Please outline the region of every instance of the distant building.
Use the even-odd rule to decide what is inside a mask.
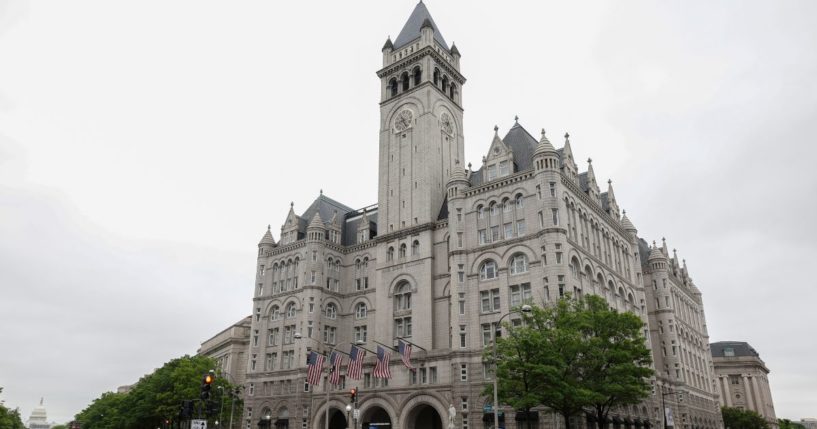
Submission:
[[[817,429],[817,419],[811,418],[804,418],[798,423],[802,425],[807,429]]]
[[[39,406],[35,407],[30,416],[27,425],[28,429],[49,429],[52,427],[52,423],[47,423],[47,415],[45,407],[43,405],[43,399],[41,399]]]
[[[228,381],[235,385],[243,385],[245,380],[247,361],[246,355],[250,340],[251,316],[247,317],[225,329],[209,339],[203,342],[197,353],[199,355],[210,357],[217,361],[217,368],[222,373],[228,374]]]
[[[766,419],[774,427],[778,427],[768,379],[769,370],[755,349],[745,342],[726,341],[713,343],[710,346],[716,377],[717,387],[720,393],[720,404],[724,406],[755,411]]]
[[[135,385],[125,385],[117,387],[117,393],[127,393],[131,391]]]

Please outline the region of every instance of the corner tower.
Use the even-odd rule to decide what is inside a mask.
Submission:
[[[466,80],[459,72],[460,53],[454,45],[449,48],[424,3],[420,0],[394,42],[389,38],[383,48],[383,68],[376,73],[381,80],[378,207],[380,231],[386,233],[436,220],[443,204],[447,183],[456,165],[464,160],[464,143],[462,135],[462,118],[461,89]]]

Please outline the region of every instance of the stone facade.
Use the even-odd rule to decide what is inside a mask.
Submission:
[[[239,386],[244,385],[247,365],[247,354],[251,338],[252,315],[247,317],[225,329],[202,343],[196,354],[209,357],[216,360],[220,374],[226,374],[230,382]]]
[[[777,420],[772,399],[768,376],[770,372],[756,350],[745,342],[738,342],[728,341],[712,343],[710,347],[714,365],[714,369],[720,400],[720,405],[755,411],[766,419],[772,427],[777,427]]]
[[[383,68],[377,73],[381,81],[378,204],[355,210],[322,194],[299,216],[292,205],[276,242],[269,227],[259,245],[247,369],[244,423],[248,429],[269,421],[280,428],[324,429],[328,406],[331,429],[346,427],[347,388],[359,386],[360,427],[423,428],[441,429],[451,403],[457,408],[456,427],[464,429],[490,428],[494,420],[482,391],[490,379],[482,363],[482,351],[490,345],[495,323],[513,307],[526,302],[547,306],[565,294],[595,294],[605,297],[614,309],[636,313],[644,320],[648,344],[677,344],[676,355],[664,355],[660,347],[653,347],[661,392],[683,392],[687,400],[665,397],[679,428],[721,428],[701,299],[687,272],[664,248],[648,247],[617,203],[611,181],[602,193],[589,159],[586,172],[580,172],[566,133],[563,147],[557,150],[543,132],[537,140],[516,121],[503,138],[496,129],[479,169],[461,165],[464,156],[462,92],[466,80],[460,72],[460,53],[456,46],[449,46],[421,1],[394,42],[389,39],[383,48]],[[363,380],[347,380],[327,392],[325,381],[313,389],[305,384],[307,350],[349,352],[350,342],[363,341],[370,350],[381,344],[392,346],[399,336],[416,344],[413,359],[417,372],[407,371],[393,351],[391,380],[372,378],[374,358],[370,352],[365,361]],[[661,426],[661,396],[656,394],[640,405],[613,411],[610,428]],[[531,429],[560,428],[560,419],[543,410],[528,416]],[[501,427],[527,429],[526,416],[505,407]],[[590,422],[576,418],[581,427]]]

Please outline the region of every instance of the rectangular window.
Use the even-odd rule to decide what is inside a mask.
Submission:
[[[559,225],[559,221],[558,210],[557,208],[553,208],[552,211],[552,224],[555,225]]]
[[[409,375],[410,379],[409,381],[411,385],[413,385],[417,384],[417,371],[409,371]]]
[[[507,161],[501,161],[499,164],[499,177],[503,177],[509,175],[509,162]]]
[[[249,385],[248,394],[250,396],[254,396],[255,392],[255,385],[254,383],[250,383]]]
[[[482,341],[483,347],[490,346],[493,337],[492,324],[486,324],[481,324],[482,332]]]
[[[564,291],[565,287],[564,280],[564,275],[558,275],[558,284],[559,296],[560,298],[564,297]]]
[[[491,241],[494,242],[498,241],[500,239],[499,234],[499,228],[498,226],[494,226],[490,228],[491,234]]]
[[[367,340],[367,326],[363,325],[365,326],[358,326],[354,328],[354,337],[356,342],[361,341],[366,342]]]
[[[487,242],[487,237],[485,228],[480,230],[478,230],[479,242],[479,244],[486,244]]]
[[[436,384],[437,382],[437,370],[436,366],[433,366],[429,367],[429,383],[432,384]]]
[[[467,364],[461,364],[460,369],[460,375],[461,381],[468,381],[468,375]]]
[[[462,209],[458,208],[456,209],[457,213],[457,219],[458,221],[462,221]]]
[[[462,248],[463,246],[463,233],[459,232],[457,234],[457,244],[458,248]]]
[[[411,337],[412,329],[412,324],[411,317],[401,318],[395,319],[395,330],[396,336],[401,337]]]
[[[362,291],[362,279],[357,279],[355,280],[356,286],[356,290],[360,291],[361,289]]]
[[[336,327],[328,326],[324,326],[323,337],[324,344],[325,343],[330,344],[335,344],[336,332]]]
[[[549,182],[550,193],[553,198],[555,195],[555,182]]]
[[[459,303],[458,301],[459,309],[459,315],[465,315],[465,303],[466,305],[465,297],[465,293],[459,293]]]
[[[512,223],[508,223],[504,225],[504,228],[505,238],[508,239],[513,237],[513,227]]]
[[[466,397],[461,397],[461,408],[463,411],[468,410],[468,398]]]
[[[526,233],[526,225],[525,220],[518,220],[517,223],[517,235],[520,236],[524,236]]]
[[[254,330],[253,341],[253,346],[258,346],[259,339],[258,330]]]
[[[310,284],[314,285],[316,282],[316,273],[315,271],[311,271],[311,278],[310,276],[311,281]]]
[[[428,379],[427,368],[422,367],[424,368],[420,368],[418,369],[420,370],[415,372],[419,372],[419,382],[422,384],[428,384]]]
[[[500,307],[500,302],[499,289],[493,289],[489,291],[484,291],[480,292],[481,310],[484,313],[499,311]]]
[[[256,370],[256,354],[253,354],[252,357],[250,365],[251,372]]]
[[[559,264],[563,263],[562,262],[562,252],[555,252],[556,259],[556,263]]]
[[[497,172],[496,166],[497,165],[493,164],[487,167],[487,181],[495,180]]]
[[[460,339],[460,348],[467,348],[466,333],[467,326],[465,325],[460,325],[459,337]]]
[[[458,274],[458,282],[460,283],[464,283],[464,273],[463,271],[459,271]]]
[[[543,214],[540,210],[538,213],[538,217],[539,223],[540,228],[543,228],[544,226]]]
[[[364,376],[364,387],[366,388],[370,388],[371,386],[371,374],[369,373],[365,373]]]

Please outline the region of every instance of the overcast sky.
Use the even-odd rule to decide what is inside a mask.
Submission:
[[[172,358],[196,351],[200,342],[250,313],[257,243],[270,222],[277,239],[291,200],[300,214],[320,192],[354,208],[376,203],[380,50],[387,36],[397,37],[416,0],[280,2],[264,1],[0,1],[0,383],[7,406],[20,407],[26,419],[42,395],[52,420],[65,422],[103,392],[132,382]],[[778,417],[817,417],[817,343],[815,339],[817,286],[810,268],[817,258],[817,233],[812,223],[817,211],[817,1],[557,2],[426,0],[447,43],[455,41],[463,57],[466,159],[478,166],[491,141],[495,123],[504,135],[516,116],[534,136],[543,126],[557,148],[568,130],[577,160],[592,157],[597,178],[613,180],[617,199],[646,240],[666,239],[686,262],[703,295],[711,340],[744,340],[756,348],[771,370],[770,381]]]

